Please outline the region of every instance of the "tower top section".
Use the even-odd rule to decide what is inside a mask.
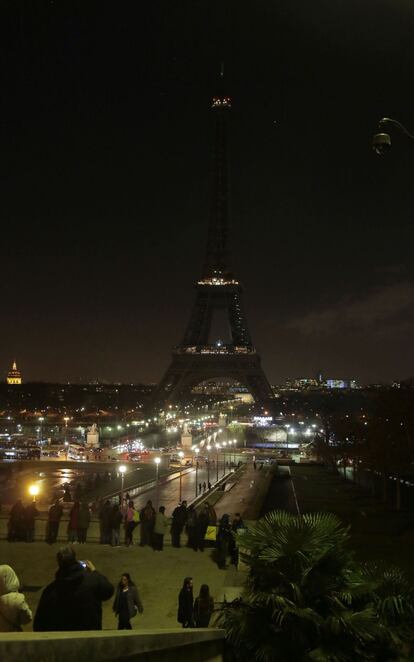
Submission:
[[[17,366],[16,361],[13,361],[12,367],[9,371],[7,377],[7,384],[14,384],[12,385],[21,384],[22,382],[22,378],[21,373],[18,369]]]
[[[225,87],[224,72],[224,65],[223,62],[221,66],[220,75],[218,80],[217,93],[213,97],[211,107],[214,110],[227,109],[231,109],[231,98],[227,95]]]
[[[211,205],[208,232],[206,253],[202,275],[202,281],[207,282],[215,278],[215,283],[233,279],[229,271],[229,221],[228,176],[227,129],[228,118],[231,107],[231,100],[224,90],[224,72],[222,67],[217,92],[213,97],[211,107],[214,119],[214,136]]]

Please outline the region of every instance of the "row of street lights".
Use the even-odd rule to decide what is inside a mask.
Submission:
[[[219,453],[221,449],[223,452],[223,477],[225,474],[226,454],[227,446],[230,448],[230,463],[232,460],[232,448],[234,452],[234,463],[235,461],[235,446],[238,440],[234,439],[233,440],[225,441],[220,444],[218,443],[215,444],[216,454],[216,482],[219,478]],[[198,492],[198,475],[199,465],[198,456],[200,452],[200,448],[194,448],[195,459],[196,457],[195,466],[196,473],[195,478],[195,495],[197,498]],[[184,457],[184,452],[179,450],[178,455],[180,459],[179,488],[179,501],[181,504],[182,498],[182,461]],[[156,466],[156,510],[158,507],[158,489],[159,467],[161,461],[161,457],[155,457],[154,462]],[[121,475],[121,503],[123,502],[124,486],[124,478],[127,468],[125,465],[121,465],[118,470]],[[207,482],[210,483],[210,460],[208,457],[207,462]],[[207,446],[205,450],[209,453],[212,450],[212,446]]]
[[[124,479],[127,469],[126,465],[120,465],[118,470],[121,475],[121,490],[120,499],[122,505],[124,496]],[[156,501],[155,499],[156,506],[156,510],[158,507],[158,486],[159,470],[159,466],[161,462],[161,457],[155,457],[154,462],[156,466]],[[180,502],[181,500],[181,471],[180,473]]]
[[[223,477],[225,474],[226,453],[227,445],[230,449],[230,463],[232,454],[231,450],[234,446],[234,462],[235,460],[235,448],[236,440],[229,440],[229,442],[215,443],[216,455],[216,479],[218,482],[219,462],[219,453],[222,448],[223,452]],[[121,476],[121,487],[120,500],[122,505],[124,497],[124,485],[125,475],[127,471],[127,467],[123,464],[118,467],[118,471]],[[161,462],[161,457],[155,457],[154,461],[156,468],[156,510],[158,507],[158,500],[159,466]],[[184,457],[184,451],[179,451],[178,455],[180,459],[179,492],[179,502],[182,502],[182,461]],[[200,450],[197,446],[194,450],[196,458],[195,495],[197,498],[198,490],[198,476],[199,464],[198,457]],[[39,493],[39,486],[34,484],[29,487],[29,493],[32,497],[34,503]],[[207,481],[210,482],[210,460],[208,457],[207,462]],[[206,448],[207,453],[211,452],[212,448],[209,444]]]

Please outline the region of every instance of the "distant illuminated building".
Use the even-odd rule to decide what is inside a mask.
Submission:
[[[316,379],[310,378],[290,378],[286,380],[286,388],[291,389],[296,389],[294,390],[312,388],[318,387],[318,383]]]
[[[18,385],[22,383],[22,379],[21,374],[17,367],[16,361],[14,361],[11,369],[8,373],[7,378],[7,384],[12,385]]]
[[[356,380],[350,379],[352,380],[342,379],[326,379],[326,386],[331,389],[354,389],[358,387]]]

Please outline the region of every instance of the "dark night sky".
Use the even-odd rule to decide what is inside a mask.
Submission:
[[[168,364],[171,345],[181,340],[191,307],[194,281],[201,269],[208,217],[212,127],[209,105],[220,63],[224,59],[229,91],[233,99],[231,138],[231,195],[233,264],[245,287],[245,305],[251,331],[270,381],[278,382],[287,377],[312,375],[319,369],[329,376],[354,376],[364,382],[407,377],[414,374],[414,275],[413,270],[414,144],[393,132],[394,149],[381,160],[370,149],[371,136],[381,115],[396,117],[413,130],[414,6],[410,0],[219,1],[189,0],[140,2],[5,0],[1,1],[1,194],[2,236],[0,372],[16,357],[26,379],[157,381]]]

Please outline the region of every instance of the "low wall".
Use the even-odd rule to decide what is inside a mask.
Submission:
[[[35,541],[46,541],[47,519],[47,513],[41,513],[41,515],[35,519]],[[93,542],[98,543],[100,540],[100,524],[98,519],[91,519],[91,521],[87,533],[87,542]],[[68,538],[68,528],[69,518],[67,513],[64,513],[60,522],[58,536],[57,540],[60,542],[67,542]],[[9,516],[1,514],[0,517],[0,540],[5,540],[8,536],[8,526]],[[121,537],[123,533],[121,529]]]
[[[192,504],[197,508],[206,501],[211,494],[222,489],[224,484],[230,480],[237,482],[241,475],[244,468],[243,465],[234,472],[230,472],[220,478],[218,482],[214,483],[212,489],[189,501],[189,505]],[[69,511],[73,503],[63,503],[64,511],[60,524],[57,541],[63,543],[68,541],[68,534]],[[47,512],[41,511],[39,515],[35,520],[35,530],[34,541],[45,541],[47,528]],[[100,523],[97,517],[92,517],[87,532],[87,543],[100,543]],[[0,540],[6,540],[8,536],[8,527],[9,515],[5,513],[0,513]],[[164,539],[167,545],[170,539],[170,535],[168,531]],[[124,531],[121,525],[121,542],[123,542]],[[168,477],[169,480],[176,479],[176,476]],[[136,530],[135,535],[138,535]]]
[[[83,662],[89,660],[95,662],[170,662],[175,659],[181,662],[221,662],[224,658],[224,630],[208,628],[206,629],[163,629],[145,630],[138,632],[121,631],[34,633],[27,632],[13,633],[2,633],[0,639],[0,659],[9,662],[21,662],[28,659],[32,662]]]

